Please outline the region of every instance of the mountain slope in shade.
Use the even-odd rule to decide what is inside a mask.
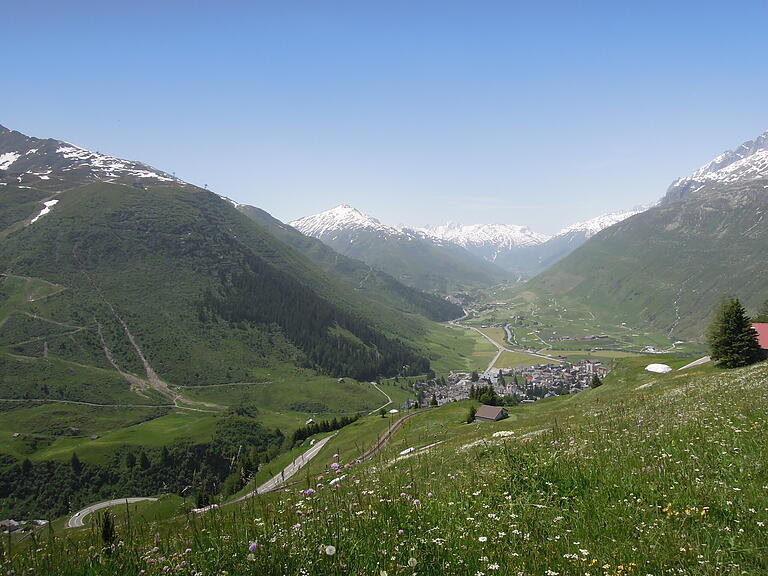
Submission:
[[[667,191],[665,201],[672,201],[680,199],[707,186],[718,185],[723,185],[768,177],[768,130],[755,139],[744,142],[733,151],[729,150],[721,154],[703,166],[687,177],[679,179],[672,183]]]
[[[293,247],[335,278],[343,282],[353,289],[363,293],[378,302],[384,302],[396,309],[410,313],[417,313],[436,321],[444,321],[456,318],[463,314],[461,308],[436,295],[420,291],[402,284],[388,274],[381,272],[359,260],[347,257],[337,252],[318,239],[303,234],[296,229],[277,220],[264,210],[249,205],[237,205],[237,209],[269,231],[273,235]]]
[[[422,290],[446,293],[490,285],[506,279],[506,273],[491,263],[475,256],[461,246],[434,238],[417,231],[405,228],[399,229],[381,224],[378,220],[345,205],[291,222],[292,226],[304,234],[318,239],[345,256],[360,260],[410,286]]]
[[[718,158],[708,164],[711,170],[700,170],[687,178],[673,183],[668,194],[660,204],[597,233],[581,247],[527,284],[529,290],[543,297],[554,297],[565,306],[587,302],[594,312],[611,321],[647,325],[670,336],[702,340],[712,309],[723,295],[739,296],[748,308],[754,309],[768,297],[768,179],[759,167],[761,154],[755,152],[724,166]],[[679,182],[697,183],[696,187],[684,189]]]

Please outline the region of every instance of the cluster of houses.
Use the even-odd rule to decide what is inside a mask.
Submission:
[[[26,532],[37,527],[48,525],[48,520],[17,521],[12,519],[7,519],[5,520],[0,520],[0,529],[3,534],[11,534],[19,532]]]
[[[470,373],[454,373],[449,376],[445,385],[438,384],[425,387],[424,392],[426,397],[434,396],[440,405],[469,398],[473,389],[479,386],[491,386],[498,396],[509,398],[512,402],[529,403],[544,398],[576,393],[590,387],[594,374],[602,379],[607,374],[607,370],[600,361],[583,360],[578,362],[564,362],[560,364],[547,364],[509,369],[492,370],[478,375],[476,382]]]

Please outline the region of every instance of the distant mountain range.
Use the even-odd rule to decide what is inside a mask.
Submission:
[[[768,146],[767,132],[760,136],[718,156],[687,177],[674,181],[659,204],[598,233],[577,250],[528,283],[526,289],[546,298],[554,298],[564,306],[588,303],[592,310],[614,320],[647,325],[673,336],[702,339],[712,308],[721,296],[735,295],[754,310],[768,298]]]
[[[441,240],[416,230],[388,226],[348,205],[342,205],[329,210],[291,222],[292,226],[304,234],[318,239],[341,254],[364,261],[371,266],[388,273],[407,285],[423,290],[437,291],[445,294],[487,286],[506,280],[509,276],[506,272],[492,263],[478,258],[459,245]]]
[[[344,205],[289,223],[305,235],[317,238],[341,253],[353,256],[394,275],[406,283],[425,289],[464,288],[474,286],[504,279],[505,273],[511,278],[528,278],[543,270],[575,249],[597,232],[643,210],[606,214],[587,221],[574,224],[552,236],[534,231],[527,227],[511,224],[487,224],[465,225],[454,223],[413,229],[383,225],[380,221],[349,206]],[[438,272],[440,280],[436,282],[434,276],[424,279],[424,272],[434,272],[435,255],[439,255],[436,260],[446,262],[445,274]],[[469,254],[495,266],[491,267],[471,261]],[[434,256],[425,263],[422,257],[427,251]]]

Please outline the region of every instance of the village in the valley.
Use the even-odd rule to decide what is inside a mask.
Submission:
[[[423,383],[418,387],[428,402],[433,395],[438,405],[470,398],[478,388],[489,387],[507,404],[530,403],[540,399],[577,393],[590,387],[595,376],[602,379],[608,370],[600,361],[581,360],[573,363],[569,362],[544,364],[511,368],[492,369],[482,373],[471,373],[459,372],[453,373],[442,383]]]

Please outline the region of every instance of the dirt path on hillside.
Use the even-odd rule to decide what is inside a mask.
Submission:
[[[10,398],[0,398],[0,402],[17,403],[35,402],[40,403],[55,403],[81,405],[85,406],[98,407],[127,408],[172,408],[176,406],[173,404],[104,404],[81,401],[65,400],[45,398],[26,398],[22,399]]]
[[[104,295],[98,284],[85,269],[76,253],[76,246],[72,246],[73,258],[77,263],[81,272],[87,279],[102,301],[109,309],[114,317],[122,327],[128,340],[134,349],[145,370],[146,380],[139,378],[120,369],[106,344],[99,323],[95,319],[106,356],[112,365],[129,383],[133,389],[145,389],[147,385],[171,400],[178,408],[204,412],[215,412],[227,408],[213,403],[191,400],[171,389],[168,384],[161,380],[150,364],[126,323],[109,300]]]
[[[369,415],[371,415],[379,411],[389,405],[392,404],[392,400],[390,396],[380,388],[376,382],[369,382],[373,387],[386,397],[387,401],[386,403],[370,412]]]

